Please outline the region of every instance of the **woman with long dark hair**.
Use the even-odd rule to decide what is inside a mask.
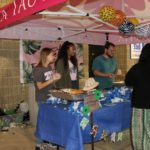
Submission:
[[[61,74],[62,78],[56,83],[56,87],[59,88],[72,88],[77,89],[78,87],[78,65],[76,55],[76,48],[74,44],[70,42],[67,41],[63,43],[58,53],[58,57],[55,64],[56,70],[57,72]]]
[[[134,150],[150,150],[150,42],[143,47],[138,63],[133,66],[127,73],[125,79],[125,84],[128,86],[132,87],[133,89],[131,101],[132,113],[132,141]]]

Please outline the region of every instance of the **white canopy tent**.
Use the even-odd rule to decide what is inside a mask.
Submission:
[[[117,10],[121,10],[125,13],[127,18],[131,17],[135,17],[139,20],[139,24],[136,28],[142,29],[143,34],[150,32],[149,27],[150,21],[150,17],[149,13],[150,7],[149,0],[139,0],[135,6],[135,2],[128,0],[104,0],[106,1],[98,0],[69,0],[65,2],[67,3],[62,3],[54,7],[48,7],[43,11],[41,11],[29,16],[24,19],[18,20],[13,24],[8,27],[4,28],[0,30],[0,38],[17,39],[45,40],[51,41],[55,41],[60,40],[64,41],[68,40],[72,42],[79,43],[85,43],[99,45],[103,45],[107,38],[112,42],[116,44],[126,44],[144,42],[149,42],[150,40],[149,36],[142,36],[142,38],[137,37],[134,32],[129,36],[125,36],[119,32],[118,27],[111,24],[102,20],[99,16],[99,11],[102,7],[107,5],[111,6]],[[24,9],[23,5],[20,9]]]

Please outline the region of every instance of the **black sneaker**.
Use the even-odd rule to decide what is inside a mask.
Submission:
[[[36,150],[40,150],[40,147],[36,146],[35,149]]]

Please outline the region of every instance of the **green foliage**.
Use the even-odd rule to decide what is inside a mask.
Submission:
[[[23,76],[25,83],[32,83],[33,81],[33,66],[30,64],[24,61],[23,62],[23,67],[24,73],[23,71]]]
[[[23,49],[25,53],[32,55],[33,54],[41,48],[41,42],[39,41],[27,40],[23,40]]]
[[[83,45],[81,44],[76,44],[77,49],[76,52],[77,57],[79,64],[78,69],[79,79],[83,78],[84,77],[83,64]]]
[[[4,122],[0,117],[0,127],[3,127],[4,126]]]

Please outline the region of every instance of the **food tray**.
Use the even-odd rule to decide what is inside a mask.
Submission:
[[[50,93],[52,96],[67,100],[72,101],[83,101],[84,99],[84,94],[70,94],[66,92],[64,92],[60,90],[55,90],[53,91],[54,90],[50,91]]]

